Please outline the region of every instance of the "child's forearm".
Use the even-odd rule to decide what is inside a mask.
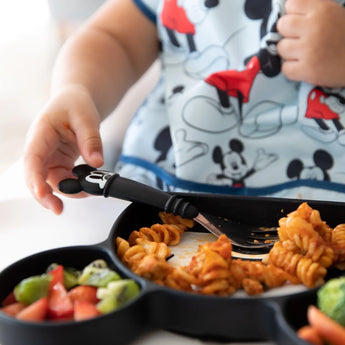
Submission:
[[[85,29],[70,40],[62,49],[56,61],[53,72],[52,81],[52,93],[54,94],[66,87],[74,85],[84,87],[91,95],[99,112],[103,117],[108,114],[130,86],[136,79],[136,73],[127,58],[126,54],[116,42],[111,42],[112,50],[109,49],[109,44],[106,44],[108,49],[104,52],[103,41],[111,40],[101,32],[99,32],[89,29]]]
[[[69,40],[61,50],[58,56],[53,70],[52,83],[52,93],[56,94],[60,90],[71,85],[85,88],[90,94],[102,118],[109,114],[118,103],[131,85],[140,77],[153,62],[158,53],[158,46],[152,24],[135,9],[130,7],[128,15],[127,21],[136,20],[135,26],[136,30],[130,35],[124,36],[120,34],[131,30],[121,29],[124,23],[113,24],[105,18],[110,8],[97,15]],[[137,18],[132,17],[141,15]]]

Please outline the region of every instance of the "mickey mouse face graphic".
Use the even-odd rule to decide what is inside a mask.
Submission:
[[[217,183],[222,182],[223,184],[227,180],[231,181],[233,187],[245,187],[245,182],[248,177],[265,168],[277,160],[277,155],[270,153],[266,153],[264,149],[258,149],[256,157],[253,164],[249,166],[243,154],[244,149],[244,145],[240,139],[231,139],[229,142],[229,146],[230,150],[224,153],[219,145],[215,147],[213,153],[213,161],[221,166],[222,173],[214,175],[215,174],[210,175],[208,179],[208,183]]]
[[[240,152],[230,151],[223,156],[223,162],[224,166],[223,173],[231,179],[234,180],[238,180],[242,178],[247,172],[248,171],[248,167],[246,162],[243,156],[241,156]]]
[[[237,187],[243,187],[245,179],[253,173],[253,170],[249,168],[245,159],[242,154],[244,147],[241,141],[236,139],[232,139],[229,143],[230,150],[226,152],[223,152],[220,146],[215,147],[213,154],[213,161],[221,166],[222,173],[217,175],[217,179],[227,179],[232,181],[232,186]]]
[[[104,189],[104,187],[107,181],[113,174],[110,173],[105,171],[99,170],[98,171],[94,171],[90,172],[90,174],[85,177],[85,181],[90,182],[88,183],[98,184],[98,185],[100,189]]]
[[[334,162],[333,158],[327,151],[321,150],[316,150],[313,155],[314,165],[306,166],[301,160],[297,159],[292,160],[289,164],[287,170],[287,176],[292,179],[294,178],[301,179],[324,181],[330,181],[330,177],[327,171],[332,168]]]
[[[73,194],[85,191],[90,194],[97,195],[104,195],[104,188],[106,184],[109,180],[114,174],[106,171],[98,170],[85,164],[77,166],[72,170],[73,174],[78,179],[68,179],[64,180],[59,183],[59,190],[65,193],[69,194]]]

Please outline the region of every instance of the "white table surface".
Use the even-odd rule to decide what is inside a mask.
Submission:
[[[23,181],[22,166],[20,160],[0,177],[0,271],[10,264],[22,258],[34,253],[53,248],[74,245],[84,245],[100,243],[108,237],[111,228],[116,218],[128,205],[128,202],[111,198],[105,199],[101,197],[90,197],[82,199],[63,198],[65,207],[62,215],[58,216],[40,206],[30,195]],[[202,341],[162,330],[148,333],[141,336],[130,345],[159,345],[163,344],[168,345],[182,344],[191,345],[203,344],[216,345],[218,342]],[[256,342],[254,343],[226,343],[230,345],[275,345],[270,342]]]

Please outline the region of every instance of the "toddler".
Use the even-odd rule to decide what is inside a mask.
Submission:
[[[121,176],[172,192],[202,192],[237,195],[254,195],[308,199],[343,200],[345,195],[345,70],[345,0],[109,0],[95,14],[62,48],[53,70],[51,97],[29,131],[24,157],[26,181],[36,200],[59,215],[64,205],[55,193],[58,181],[71,177],[71,171],[79,154],[90,166],[99,167],[103,165],[102,143],[99,132],[100,123],[115,107],[129,88],[138,80],[158,57],[161,61],[162,71],[160,81],[135,115],[127,131],[122,152],[115,169]]]

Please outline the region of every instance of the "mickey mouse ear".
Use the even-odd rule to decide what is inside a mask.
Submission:
[[[82,164],[74,167],[72,171],[73,175],[77,177],[82,177],[87,175],[92,171],[98,170],[97,169],[90,166],[86,164]]]
[[[69,194],[75,194],[81,192],[82,190],[79,180],[75,179],[67,179],[60,181],[58,184],[58,188],[62,193]]]

